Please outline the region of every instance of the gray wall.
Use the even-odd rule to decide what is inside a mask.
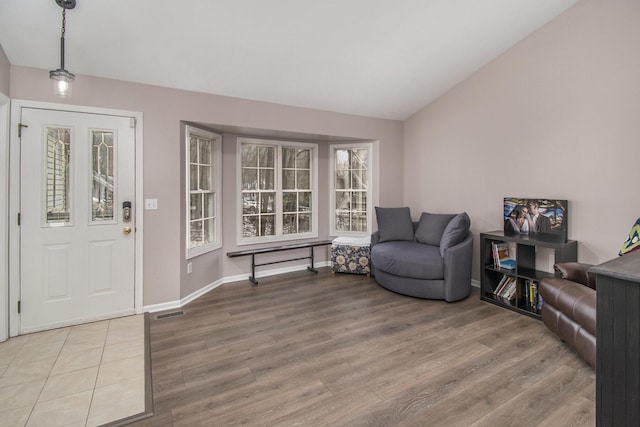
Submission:
[[[555,20],[536,32],[439,99],[405,121],[404,200],[416,216],[422,210],[437,212],[455,212],[466,210],[471,217],[474,234],[502,228],[502,197],[509,196],[561,198],[569,200],[569,238],[579,241],[579,261],[599,263],[615,257],[635,220],[640,216],[640,198],[638,194],[638,162],[640,155],[640,2],[632,0],[582,0]],[[479,246],[476,238],[474,277],[479,278]]]
[[[235,247],[235,174],[234,145],[229,138],[225,138],[223,152],[223,221],[224,227],[223,248],[190,260],[193,264],[193,273],[187,276],[184,243],[184,202],[181,196],[184,185],[181,161],[183,142],[181,135],[181,121],[222,124],[233,126],[374,140],[379,140],[379,158],[383,158],[376,180],[380,204],[390,206],[402,204],[402,175],[396,172],[402,169],[403,124],[399,121],[375,119],[273,104],[85,76],[77,76],[72,100],[62,101],[51,94],[49,78],[46,70],[12,66],[11,95],[13,99],[32,100],[138,111],[144,113],[144,198],[158,198],[158,211],[144,211],[144,306],[174,302],[221,278],[249,272],[249,259],[227,260],[225,253]],[[325,215],[321,210],[321,239],[328,238],[328,206]]]

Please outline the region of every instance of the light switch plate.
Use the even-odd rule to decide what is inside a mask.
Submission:
[[[148,210],[157,210],[158,208],[157,199],[145,199],[145,209]]]

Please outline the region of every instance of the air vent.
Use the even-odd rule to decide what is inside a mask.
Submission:
[[[177,316],[181,316],[184,315],[184,311],[180,310],[181,311],[177,311],[168,313],[160,314],[155,316],[155,319],[158,320],[169,318]]]

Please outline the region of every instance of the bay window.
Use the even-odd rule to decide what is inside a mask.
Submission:
[[[266,140],[250,138],[239,138],[239,179],[241,191],[240,198],[240,222],[239,243],[256,243],[268,241],[317,237],[317,145],[308,143]]]

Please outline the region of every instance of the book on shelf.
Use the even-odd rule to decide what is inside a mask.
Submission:
[[[541,299],[538,292],[538,283],[533,280],[526,280],[524,284],[524,301],[526,306],[530,311],[539,313],[541,306]]]
[[[516,265],[516,261],[512,259],[503,259],[505,260],[501,260],[499,266],[500,268],[511,269],[515,269]]]
[[[504,275],[503,276],[493,293],[497,297],[498,297],[507,301],[511,301],[516,298],[517,292],[517,278],[512,276]]]
[[[494,268],[515,269],[516,265],[516,261],[510,255],[509,248],[509,244],[506,242],[492,242],[492,253],[494,265]]]

